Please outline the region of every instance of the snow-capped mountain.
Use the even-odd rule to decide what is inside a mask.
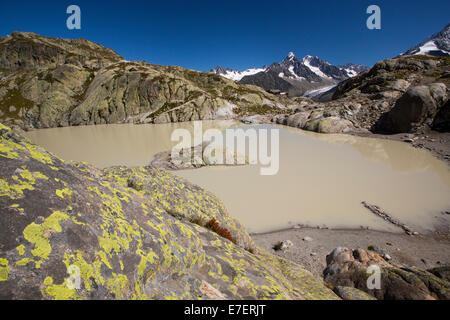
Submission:
[[[434,34],[418,45],[410,49],[402,55],[412,55],[425,54],[439,56],[450,56],[450,22],[445,28],[438,33]]]
[[[232,80],[237,81],[241,80],[244,76],[252,75],[266,70],[268,68],[266,67],[260,68],[256,68],[248,69],[243,71],[228,69],[230,68],[225,68],[218,66],[210,71],[220,75]]]
[[[349,77],[353,77],[365,71],[369,70],[369,68],[367,66],[359,64],[360,65],[352,64],[354,63],[349,63],[338,67],[345,71]]]
[[[291,96],[300,96],[312,91],[327,88],[331,88],[340,82],[349,78],[353,77],[362,72],[369,69],[362,65],[348,64],[341,66],[335,66],[326,61],[314,56],[307,55],[303,59],[299,60],[293,52],[290,52],[283,61],[273,63],[268,67],[248,69],[242,72],[226,68],[218,67],[211,71],[233,80],[246,84],[252,84],[257,85],[267,90],[279,90],[287,93]]]

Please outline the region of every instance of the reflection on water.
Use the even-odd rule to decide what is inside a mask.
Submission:
[[[178,171],[177,174],[213,192],[223,201],[232,215],[242,221],[251,232],[261,232],[284,228],[297,223],[335,227],[350,227],[369,226],[374,229],[395,231],[399,229],[375,216],[361,205],[361,201],[376,204],[398,219],[419,231],[431,230],[436,222],[435,216],[441,216],[441,211],[450,209],[450,173],[448,165],[434,158],[428,151],[416,149],[405,143],[337,134],[318,134],[282,126],[277,126],[280,130],[280,170],[276,176],[260,176],[259,165],[238,167],[212,167],[195,170]],[[147,164],[156,153],[169,150],[176,144],[170,140],[173,129],[185,128],[193,132],[193,123],[173,123],[153,125],[109,125],[61,128],[37,130],[27,133],[27,137],[64,159],[86,161],[100,167],[119,165],[137,166]],[[203,129],[216,128],[223,130],[238,124],[232,121],[203,121]],[[274,128],[270,125],[263,125],[256,128]]]

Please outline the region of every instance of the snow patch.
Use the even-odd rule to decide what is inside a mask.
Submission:
[[[420,47],[418,52],[414,53],[414,55],[420,55],[427,54],[431,51],[440,51],[445,53],[450,54],[450,52],[443,50],[442,50],[438,48],[433,40],[426,42],[425,44]]]
[[[309,56],[305,56],[305,57],[303,60],[303,64],[308,68],[314,73],[320,77],[323,78],[332,79],[332,78],[323,73],[319,68],[311,65],[310,62],[312,58],[312,57],[308,55]]]
[[[288,78],[292,79],[301,80],[305,80],[305,78],[303,77],[301,77],[296,74],[294,70],[294,66],[291,66],[288,68],[289,72],[293,75]]]
[[[251,68],[253,69],[248,69],[244,71],[226,71],[226,74],[220,74],[226,78],[236,81],[240,81],[244,76],[248,76],[256,74],[260,72],[266,71],[266,69],[260,68]]]
[[[344,69],[345,73],[346,72],[349,77],[354,77],[359,74],[355,71],[351,69]]]
[[[335,85],[331,85],[333,86],[329,86],[318,89],[312,90],[305,93],[304,96],[310,98],[314,97],[318,95],[326,92],[330,90],[335,87],[337,86]]]

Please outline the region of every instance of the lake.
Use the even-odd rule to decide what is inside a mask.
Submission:
[[[338,228],[359,228],[363,226],[378,230],[397,232],[402,231],[371,213],[361,205],[362,201],[377,205],[391,215],[419,232],[431,231],[446,218],[441,212],[450,209],[450,171],[448,165],[432,156],[428,151],[414,148],[406,143],[381,139],[365,138],[341,134],[319,134],[288,127],[268,124],[255,126],[243,125],[233,121],[202,121],[203,129],[215,128],[222,130],[235,127],[265,129],[279,129],[279,170],[276,175],[266,176],[260,175],[259,165],[204,167],[200,169],[178,171],[174,173],[216,194],[225,204],[231,215],[240,220],[250,232],[266,232],[291,227],[297,224]],[[170,140],[173,130],[183,128],[193,132],[193,122],[137,125],[127,124],[88,126],[43,129],[27,132],[26,137],[66,160],[86,161],[101,168],[116,165],[139,166],[148,164],[156,153],[169,150],[177,143]]]

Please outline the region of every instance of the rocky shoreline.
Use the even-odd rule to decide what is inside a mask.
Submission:
[[[386,264],[388,268],[412,270],[417,268],[423,270],[445,270],[447,277],[450,273],[450,238],[448,233],[444,234],[435,233],[424,235],[410,236],[403,233],[394,233],[363,229],[359,230],[353,229],[334,229],[324,228],[303,227],[259,234],[251,234],[252,238],[258,246],[270,252],[299,264],[315,275],[327,279],[325,270],[332,264],[327,260],[327,256],[338,247],[355,250],[359,248],[377,255],[379,260],[378,265]],[[414,298],[398,288],[403,286],[397,283],[397,287],[392,287],[391,291],[398,292],[397,299]],[[284,250],[274,250],[274,245],[283,241],[289,243]],[[344,273],[339,280],[340,281],[349,275]],[[372,295],[376,295],[376,292],[368,292]],[[355,283],[348,283],[351,287]]]

